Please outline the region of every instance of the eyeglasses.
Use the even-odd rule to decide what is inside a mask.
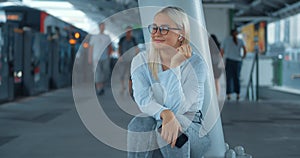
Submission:
[[[179,28],[170,28],[169,26],[165,25],[159,26],[159,27],[155,24],[151,24],[148,26],[148,30],[151,34],[155,34],[158,30],[159,28],[160,33],[163,35],[167,35],[170,30],[182,30]]]

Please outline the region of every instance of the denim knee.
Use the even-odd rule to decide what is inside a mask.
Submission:
[[[149,117],[134,117],[130,122],[128,125],[128,129],[129,131],[138,132],[146,132],[154,130],[156,125],[156,121],[153,117],[147,116]]]

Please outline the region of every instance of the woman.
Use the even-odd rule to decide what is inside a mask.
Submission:
[[[234,30],[231,30],[231,36],[225,39],[221,45],[221,55],[224,56],[225,54],[225,60],[226,80],[226,89],[227,99],[230,100],[231,98],[231,93],[235,92],[236,94],[236,100],[239,101],[240,97],[240,73],[243,59],[246,57],[247,51],[244,43],[243,40],[238,38],[238,32],[236,29],[232,29]],[[243,54],[241,57],[241,50],[243,50]]]
[[[202,157],[209,146],[210,142],[207,136],[199,137],[202,116],[201,112],[204,96],[204,83],[206,79],[207,67],[204,60],[199,54],[192,52],[189,42],[190,36],[190,27],[187,15],[182,9],[175,7],[166,7],[160,11],[155,15],[153,24],[149,25],[148,29],[151,34],[151,47],[149,52],[141,52],[132,60],[131,72],[133,92],[134,99],[141,111],[150,116],[146,117],[136,117],[129,123],[128,128],[129,132],[128,137],[128,148],[129,150],[128,157],[157,157],[153,151],[155,147],[159,148],[160,152],[163,157],[181,158],[198,157]],[[188,141],[180,148],[175,146],[179,132],[183,133],[188,137]],[[132,132],[141,132],[156,131],[161,126],[161,133],[155,132],[143,135],[139,135]]]

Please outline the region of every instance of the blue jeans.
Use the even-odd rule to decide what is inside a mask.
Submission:
[[[161,125],[161,121],[157,121],[152,117],[134,117],[131,121],[128,126],[127,148],[131,151],[128,152],[128,158],[157,158],[161,157],[168,158],[201,158],[205,153],[208,149],[210,145],[210,140],[207,135],[203,137],[199,137],[199,131],[201,126],[201,122],[194,121],[195,120],[200,120],[199,116],[197,116],[193,119],[193,122],[186,124],[186,119],[184,115],[179,116],[175,116],[180,123],[183,129],[183,133],[185,133],[188,137],[188,141],[180,148],[175,147],[171,149],[171,145],[166,143],[161,137],[159,133],[157,132],[157,128]],[[148,132],[140,135],[133,132]]]
[[[238,94],[240,94],[240,74],[242,63],[241,61],[237,61],[228,59],[226,59],[226,67],[225,65],[226,73],[226,83],[227,85],[226,90],[226,94],[230,94],[234,92]]]

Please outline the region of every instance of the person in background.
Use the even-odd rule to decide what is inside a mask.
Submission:
[[[122,37],[119,41],[118,45],[119,49],[118,49],[120,61],[120,68],[123,69],[119,72],[121,72],[121,82],[122,88],[121,86],[121,91],[122,95],[125,91],[127,86],[128,80],[130,83],[130,67],[132,58],[139,52],[139,49],[138,49],[136,40],[134,36],[132,36],[132,28],[131,26],[127,26],[126,29],[126,35]],[[128,86],[129,90],[130,92],[130,88]],[[127,53],[126,54],[126,55],[123,54]]]
[[[242,60],[246,57],[246,53],[247,53],[243,40],[237,38],[238,33],[236,29],[232,29],[234,30],[231,30],[231,36],[227,38],[222,42],[221,47],[221,56],[225,56],[225,60],[226,66],[225,64],[226,76],[226,82],[227,86],[226,90],[227,98],[229,101],[231,98],[231,93],[235,92],[236,94],[236,99],[239,100],[240,98],[240,73],[242,64]],[[241,52],[243,49],[243,54],[241,57]]]
[[[55,27],[55,32],[53,36],[52,35],[52,39],[60,39],[61,37],[60,28],[56,26]]]
[[[215,82],[216,92],[218,96],[220,92],[220,90],[219,79],[222,73],[221,62],[222,62],[222,58],[220,52],[220,44],[217,38],[214,34],[211,34],[210,39],[209,37],[209,42],[210,52],[212,63],[213,71]]]
[[[110,60],[109,56],[112,51],[111,40],[109,36],[105,34],[104,35],[105,25],[104,23],[100,23],[99,26],[100,33],[96,35],[91,36],[89,43],[90,47],[89,48],[89,53],[88,62],[93,65],[94,72],[95,76],[95,83],[96,91],[98,95],[103,95],[104,93],[104,83],[108,80],[110,73]]]

